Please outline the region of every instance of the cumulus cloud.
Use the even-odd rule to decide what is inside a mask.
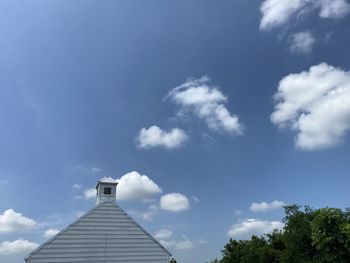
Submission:
[[[178,128],[175,128],[169,131],[165,131],[161,129],[157,126],[152,126],[149,128],[142,128],[138,136],[137,140],[139,148],[144,148],[163,147],[169,149],[175,149],[181,147],[188,139],[187,134],[182,130]]]
[[[169,194],[163,195],[160,200],[160,205],[161,209],[173,212],[178,212],[183,211],[189,209],[190,206],[188,198],[182,194],[178,193],[171,193]]]
[[[316,41],[312,34],[308,31],[302,31],[304,32],[300,32],[293,34],[291,46],[290,48],[293,53],[305,53],[303,54],[309,53],[312,51],[314,43]]]
[[[250,207],[250,210],[253,212],[265,212],[267,211],[279,209],[286,205],[283,201],[279,201],[275,200],[270,203],[265,202],[257,203],[253,202]]]
[[[19,239],[12,242],[8,241],[2,242],[0,245],[0,255],[9,255],[13,254],[24,253],[29,252],[33,250],[39,246],[37,243],[31,242],[30,242],[26,240]]]
[[[135,171],[133,171],[124,175],[118,180],[117,191],[117,200],[133,200],[146,201],[158,194],[162,194],[162,189],[152,180],[146,175],[142,175]]]
[[[53,229],[48,229],[48,231],[47,229],[43,235],[44,237],[49,238],[53,237],[54,236],[59,233],[59,230]]]
[[[117,187],[116,198],[119,201],[142,201],[146,202],[152,199],[156,195],[162,193],[162,189],[152,180],[146,175],[142,175],[136,171],[132,171],[124,175],[119,179],[117,179],[118,183]],[[95,188],[85,189],[84,194],[85,198],[88,199],[96,198],[96,192]]]
[[[243,133],[243,126],[239,121],[238,117],[230,112],[225,105],[228,99],[218,88],[209,84],[210,80],[207,76],[205,76],[198,79],[190,79],[183,84],[171,90],[166,98],[170,99],[180,107],[179,115],[184,115],[189,112],[200,119],[205,121],[207,125],[211,130],[222,131],[235,135],[239,135]]]
[[[312,67],[307,71],[296,74],[291,74],[285,77],[280,81],[277,93],[274,96],[276,103],[275,109],[271,116],[272,122],[282,128],[288,128],[297,133],[295,140],[296,147],[306,150],[314,150],[323,149],[340,144],[343,140],[350,127],[350,72],[329,65],[325,63],[320,64]]]
[[[84,192],[84,196],[87,200],[88,199],[96,198],[96,189],[94,188],[89,188],[91,189],[86,189]]]
[[[7,210],[3,212],[5,213],[0,214],[0,233],[3,232],[12,232],[20,230],[30,229],[36,226],[37,223],[32,219],[28,218],[24,216],[20,213],[15,212],[12,208]]]
[[[154,236],[157,239],[166,239],[170,238],[173,234],[172,231],[171,231],[167,229],[161,229],[157,231]]]
[[[276,27],[281,26],[285,24],[292,19],[303,14],[309,13],[315,10],[317,10],[321,18],[341,18],[345,16],[349,13],[350,9],[350,5],[344,0],[290,0],[286,1],[276,0],[266,0],[261,4],[260,9],[262,16],[260,23],[260,30],[269,30]]]
[[[227,233],[229,237],[237,239],[238,238],[248,238],[252,235],[261,235],[272,232],[275,229],[282,229],[284,224],[278,221],[266,221],[258,219],[247,219],[233,225]]]

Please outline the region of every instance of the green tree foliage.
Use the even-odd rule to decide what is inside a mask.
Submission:
[[[210,263],[317,263],[346,263],[350,262],[350,210],[341,211],[341,209],[329,208],[324,208],[315,210],[308,207],[303,208],[297,205],[285,206],[285,211],[284,226],[283,230],[276,230],[261,237],[253,236],[248,240],[238,240],[230,239],[222,251],[222,257],[220,260],[216,259]]]

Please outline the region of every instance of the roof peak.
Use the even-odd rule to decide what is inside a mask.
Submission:
[[[98,185],[101,183],[107,183],[114,184],[118,184],[118,180],[116,180],[109,176],[106,176],[98,180],[96,187],[97,190]]]

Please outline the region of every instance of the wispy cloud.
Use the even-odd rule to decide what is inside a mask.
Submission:
[[[255,203],[255,202],[251,204],[250,209],[253,212],[264,212],[279,209],[286,205],[283,201],[282,201],[275,200],[270,203],[264,202],[259,203]]]
[[[161,239],[165,239],[170,238],[173,234],[173,232],[167,229],[161,229],[157,231],[154,235],[155,238],[161,240]]]
[[[166,98],[169,99],[179,106],[179,110],[178,115],[183,117],[186,113],[190,113],[204,121],[210,129],[219,132],[225,132],[234,135],[241,135],[243,132],[243,126],[240,122],[237,115],[230,113],[226,105],[228,98],[221,92],[219,88],[210,84],[210,80],[206,75],[198,79],[189,79],[184,83],[170,91]]]
[[[292,36],[292,41],[290,49],[291,49],[291,52],[296,53],[302,53],[306,54],[311,52],[316,41],[312,34],[308,31],[304,31],[296,33]]]
[[[144,220],[149,221],[153,221],[154,217],[158,214],[158,209],[157,205],[152,204],[148,207],[147,211],[142,212],[141,215]]]

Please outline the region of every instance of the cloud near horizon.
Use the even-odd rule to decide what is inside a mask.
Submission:
[[[166,98],[174,102],[179,108],[178,115],[182,116],[190,113],[202,120],[207,124],[208,128],[217,132],[225,132],[232,135],[239,135],[243,134],[244,125],[241,124],[237,115],[230,113],[225,104],[227,103],[228,99],[217,87],[210,85],[210,80],[206,75],[198,79],[191,78],[184,83],[170,91]]]
[[[7,209],[4,213],[0,214],[0,233],[3,233],[12,232],[31,229],[37,225],[36,221],[33,220],[24,216],[20,213],[15,212],[13,209]]]
[[[275,229],[282,229],[284,225],[282,222],[278,221],[268,221],[257,219],[245,219],[236,224],[232,225],[228,232],[227,233],[228,236],[235,239],[239,238],[240,239],[248,239],[253,235],[261,235],[266,234],[271,232]]]
[[[28,240],[19,239],[11,242],[9,241],[5,241],[0,244],[0,255],[10,255],[14,254],[23,253],[29,252],[33,250],[39,246],[37,243],[28,241]]]
[[[345,71],[339,68],[334,67],[325,63],[313,66],[307,71],[288,75],[281,80],[274,98],[276,103],[274,112],[271,115],[271,122],[281,128],[287,128],[297,133],[295,137],[295,143],[296,147],[304,150],[321,150],[341,144],[350,129],[350,71]]]

